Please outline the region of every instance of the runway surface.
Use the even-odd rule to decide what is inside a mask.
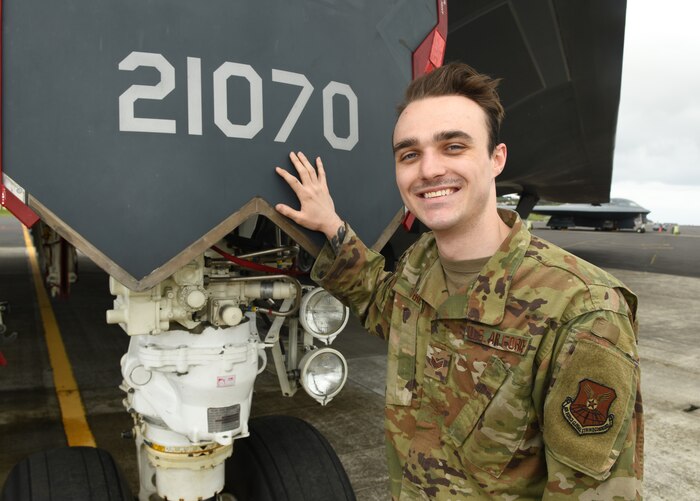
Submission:
[[[696,367],[700,351],[697,334],[700,330],[700,314],[697,299],[700,294],[700,228],[682,228],[679,237],[665,233],[599,232],[578,230],[556,231],[536,227],[535,233],[616,274],[640,296],[640,334],[647,433],[646,472],[647,499],[688,499],[689,493],[700,491],[696,473],[700,468],[700,454],[695,451],[700,438],[700,410],[684,412],[694,405],[700,406],[700,370]],[[8,364],[0,367],[0,485],[15,463],[32,452],[65,445],[66,438],[60,415],[35,290],[30,275],[27,255],[20,224],[11,216],[0,217],[0,300],[10,301],[11,311],[4,318],[10,332],[17,331],[17,339],[0,346]],[[274,376],[266,372],[257,379],[253,405],[253,414],[289,414],[304,418],[316,426],[331,442],[345,465],[359,500],[387,499],[383,427],[383,397],[386,348],[384,342],[366,335],[354,321],[334,344],[349,360],[349,381],[342,393],[327,406],[322,408],[302,391],[290,399],[282,397]],[[105,311],[113,306],[105,273],[84,257],[79,258],[79,282],[73,285],[71,299],[50,301],[85,405],[89,424],[98,446],[112,452],[136,491],[137,480],[133,442],[121,437],[121,432],[131,427],[131,419],[121,405],[119,360],[127,348],[129,337],[118,327],[105,324]]]
[[[541,224],[535,224],[535,231],[537,235],[558,245],[586,260],[604,268],[610,268],[693,277],[700,277],[700,227],[683,227],[680,235],[673,235],[667,232],[655,232],[637,233],[630,230],[611,232],[580,229],[562,230],[552,230]]]

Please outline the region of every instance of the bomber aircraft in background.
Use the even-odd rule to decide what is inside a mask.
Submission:
[[[632,229],[643,234],[647,220],[647,215],[650,211],[642,207],[635,202],[627,199],[617,198],[612,198],[610,203],[592,204],[583,204],[567,203],[559,205],[537,205],[532,209],[532,213],[551,217],[546,225],[553,229],[564,229],[576,226],[583,227],[592,227],[596,229],[606,230]]]

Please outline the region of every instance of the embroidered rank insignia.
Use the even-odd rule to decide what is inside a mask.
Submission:
[[[424,372],[425,376],[430,377],[439,381],[444,384],[447,380],[451,358],[451,353],[446,349],[430,343],[427,348],[426,359],[426,363]]]
[[[587,379],[580,381],[577,395],[573,398],[567,396],[562,405],[562,409],[564,417],[579,435],[606,433],[613,425],[614,415],[608,412],[610,407],[617,396],[615,390]]]

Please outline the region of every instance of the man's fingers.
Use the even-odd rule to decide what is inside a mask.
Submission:
[[[274,207],[281,215],[290,219],[301,226],[305,227],[312,230],[317,230],[319,225],[312,225],[310,220],[305,216],[303,212],[294,209],[284,204],[279,203]]]
[[[320,157],[316,157],[316,163],[318,178],[325,186],[326,183],[326,179],[325,170],[322,161]]]
[[[284,204],[279,203],[275,205],[275,210],[276,210],[281,214],[287,217],[290,217],[290,213],[294,210],[292,208]]]
[[[285,180],[295,193],[298,197],[300,194],[300,190],[302,189],[302,185],[300,181],[294,176],[287,171],[279,167],[274,168],[278,174]]]
[[[314,170],[309,166],[308,162],[301,152],[297,153],[291,152],[290,154],[290,158],[299,175],[300,180],[304,184],[311,180],[316,178]]]
[[[303,152],[299,151],[297,155],[300,160],[304,166],[310,174],[315,174],[315,170]]]
[[[286,170],[279,167],[275,168],[276,172],[285,180],[295,193],[300,203],[300,208],[296,210],[284,204],[278,204],[274,207],[280,214],[292,220],[298,224],[312,230],[317,230],[323,226],[324,221],[328,220],[329,214],[334,214],[334,206],[327,187],[325,173],[321,159],[317,157],[315,161],[315,166],[311,164],[305,155],[301,152],[296,153],[290,152],[289,157],[298,173],[298,177]]]
[[[299,211],[295,210],[288,206],[284,204],[278,204],[274,207],[280,214],[291,219],[299,224],[299,218],[301,214]]]
[[[308,172],[303,165],[294,152],[290,152],[289,157],[292,164],[298,173],[300,182],[304,183],[307,178],[308,180]]]

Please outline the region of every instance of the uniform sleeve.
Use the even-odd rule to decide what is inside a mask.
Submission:
[[[643,427],[640,388],[640,374],[636,343],[636,326],[631,314],[605,310],[582,315],[564,326],[561,333],[562,342],[555,351],[550,382],[541,415],[547,467],[547,479],[543,499],[616,499],[633,500],[642,498]]]
[[[327,242],[317,259],[311,273],[311,278],[351,309],[353,313],[361,319],[365,328],[373,334],[388,340],[393,293],[392,288],[394,280],[393,275],[384,271],[384,256],[366,247],[348,225],[345,239],[337,255],[337,257]]]

